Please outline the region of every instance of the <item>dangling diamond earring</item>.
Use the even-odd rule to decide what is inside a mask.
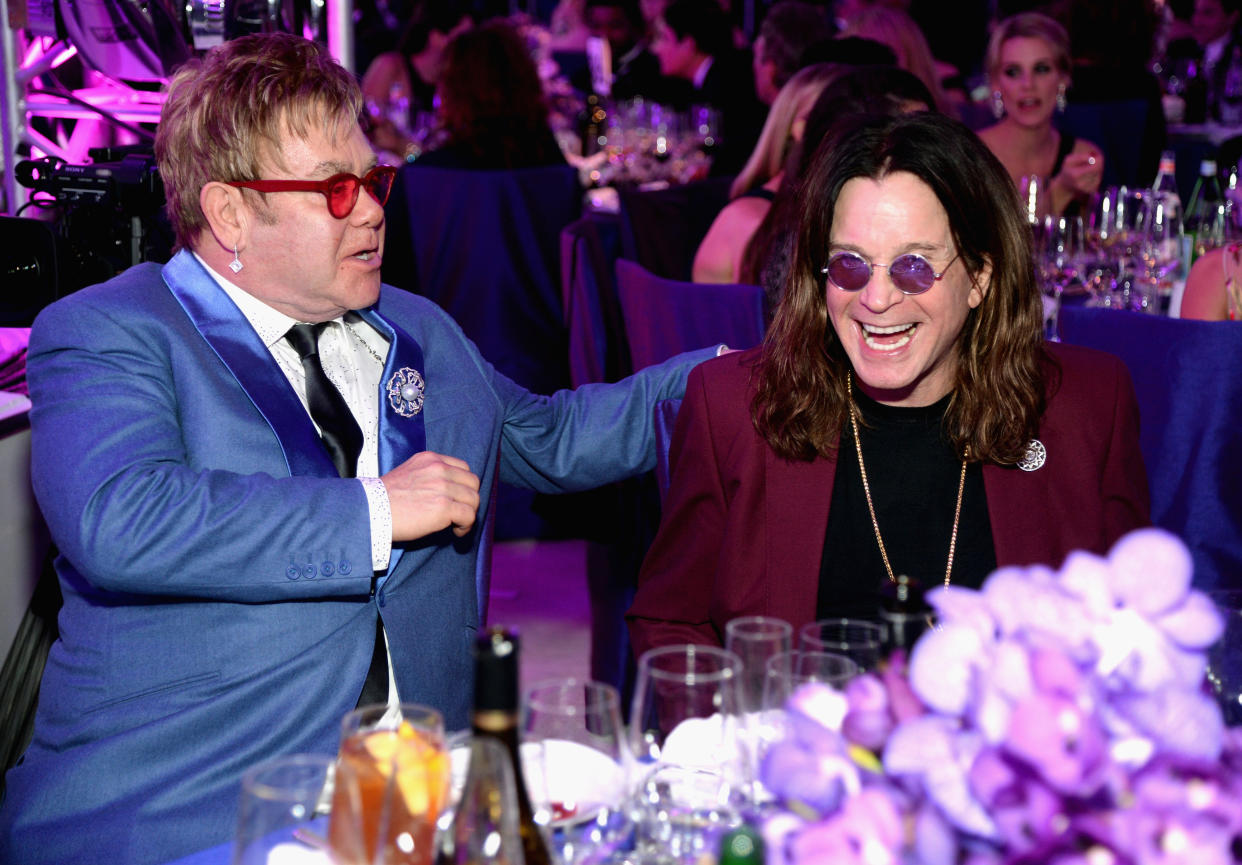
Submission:
[[[1005,110],[1002,96],[999,90],[992,91],[992,100],[991,102],[992,112],[997,120],[1002,118]]]
[[[1066,109],[1067,103],[1066,86],[1062,83],[1058,89],[1056,96],[1056,110],[1062,114]]]
[[[239,257],[237,248],[235,244],[234,249],[234,258],[228,265],[234,274],[238,273],[242,270],[244,266]]]

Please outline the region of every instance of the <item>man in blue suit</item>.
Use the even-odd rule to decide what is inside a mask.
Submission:
[[[594,487],[654,466],[651,408],[658,399],[682,394],[687,370],[712,350],[678,358],[618,384],[536,397],[495,372],[447,315],[421,298],[380,285],[389,172],[380,167],[356,121],[362,103],[355,80],[312,41],[269,34],[227,42],[173,77],[155,148],[180,249],[167,265],[144,264],[47,308],[34,325],[29,354],[35,492],[61,552],[57,565],[65,603],[42,685],[33,743],[7,778],[8,797],[0,811],[0,862],[159,863],[228,841],[233,834],[241,773],[262,760],[288,752],[336,752],[339,719],[362,700],[415,701],[439,707],[451,729],[464,725],[471,692],[469,649],[485,600],[483,520],[496,478],[548,492]]]

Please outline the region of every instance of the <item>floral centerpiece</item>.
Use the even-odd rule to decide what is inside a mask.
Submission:
[[[1178,538],[1157,528],[1127,534],[1105,557],[1075,552],[1058,572],[1045,567],[1001,568],[978,591],[948,586],[927,594],[939,623],[916,643],[907,660],[896,654],[882,672],[857,677],[841,693],[823,685],[803,686],[787,705],[787,733],[762,758],[761,778],[783,805],[763,826],[770,864],[793,865],[823,862],[835,865],[1037,865],[1173,865],[1214,865],[1242,861],[1242,727],[1227,728],[1214,698],[1205,690],[1206,650],[1221,635],[1222,621],[1211,600],[1191,587],[1192,558]]]

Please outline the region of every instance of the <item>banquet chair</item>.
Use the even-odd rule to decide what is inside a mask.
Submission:
[[[499,371],[535,393],[547,394],[569,385],[565,328],[561,308],[560,271],[560,231],[580,217],[582,192],[575,169],[564,165],[505,171],[464,170],[421,166],[416,162],[402,166],[385,211],[388,224],[383,269],[384,281],[430,298],[447,311]]]
[[[622,256],[638,263],[654,274],[671,279],[687,280],[691,278],[694,255],[716,216],[728,202],[731,177],[719,177],[661,189],[644,190],[628,186],[619,187]]]
[[[499,372],[535,393],[547,394],[569,386],[567,335],[561,308],[560,265],[560,230],[580,217],[582,192],[575,169],[563,165],[504,171],[467,170],[421,166],[416,162],[401,167],[386,208],[387,230],[383,268],[384,281],[427,297],[447,311]],[[501,484],[497,534],[499,538],[548,537],[558,533],[556,505],[548,502],[544,514],[535,515],[536,494]]]
[[[729,284],[701,284],[658,277],[640,265],[622,258],[616,262],[617,289],[634,370],[659,363],[681,352],[723,343],[734,349],[750,348],[762,342],[765,325],[765,298],[760,286]]]
[[[1128,367],[1135,385],[1140,411],[1140,442],[1150,485],[1153,523],[1183,537],[1195,560],[1194,584],[1201,589],[1242,588],[1242,423],[1242,328],[1237,323],[1182,320],[1105,309],[1063,308],[1058,322],[1061,341],[1102,349],[1120,357]]]
[[[574,222],[561,231],[562,306],[568,341],[570,383],[573,387],[592,382],[614,382],[631,373],[631,363],[616,288],[614,271],[620,248],[618,223],[614,220],[593,213]]]

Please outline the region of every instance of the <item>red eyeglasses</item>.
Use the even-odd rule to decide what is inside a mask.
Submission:
[[[262,192],[283,192],[296,191],[319,192],[325,196],[330,214],[336,219],[344,219],[351,213],[358,199],[360,189],[365,188],[368,194],[382,206],[387,203],[397,172],[396,167],[379,165],[373,167],[361,178],[351,173],[341,173],[320,181],[302,180],[260,180],[227,182],[231,186],[251,189]]]

